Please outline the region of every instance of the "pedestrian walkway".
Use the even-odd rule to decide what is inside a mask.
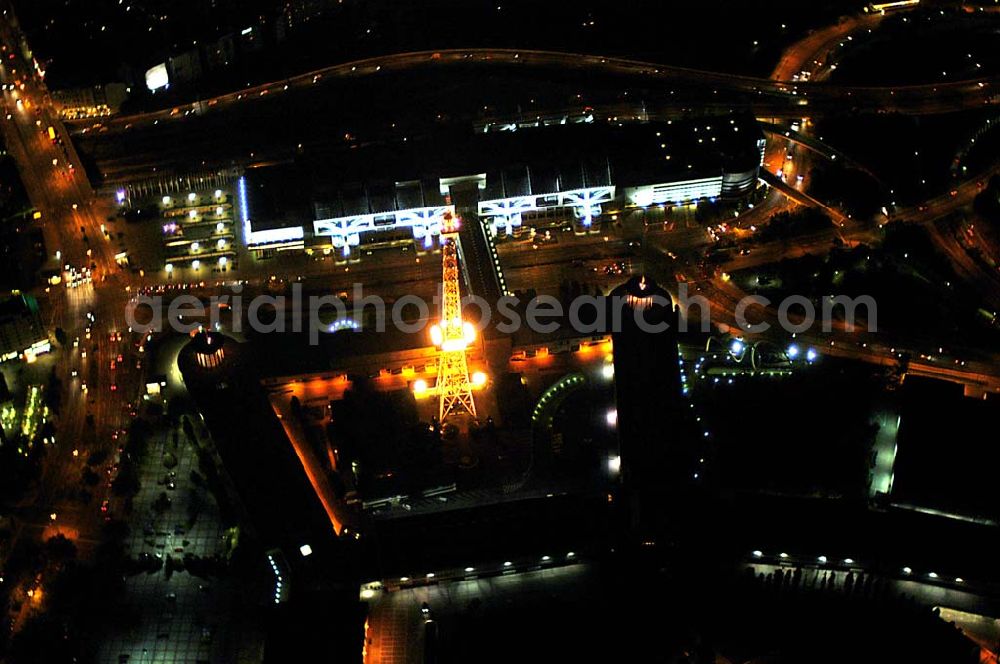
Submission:
[[[137,664],[190,664],[231,662],[236,650],[258,650],[262,634],[238,634],[235,621],[222,619],[234,615],[257,602],[252,584],[243,579],[213,576],[200,578],[183,569],[185,555],[203,559],[227,555],[228,536],[219,508],[198,467],[198,443],[187,439],[182,426],[171,426],[163,422],[150,437],[147,451],[139,472],[141,489],[134,499],[125,553],[134,559],[154,557],[164,565],[153,573],[141,573],[126,580],[125,601],[134,620],[128,625],[119,626],[101,645],[98,661]],[[176,570],[167,574],[168,559]]]
[[[508,606],[538,597],[556,596],[565,599],[583,595],[590,569],[584,563],[520,573],[511,573],[446,583],[425,585],[391,592],[382,591],[373,598],[369,621],[369,640],[366,651],[365,664],[421,664],[424,660],[425,619],[429,618],[438,622],[450,623],[467,611],[473,602]],[[425,602],[428,610],[427,617],[421,612]]]

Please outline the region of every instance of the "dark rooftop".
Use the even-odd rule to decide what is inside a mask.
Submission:
[[[498,132],[444,131],[404,142],[372,145],[333,153],[303,156],[293,163],[251,170],[247,173],[250,207],[256,229],[308,224],[317,219],[381,213],[443,204],[439,179],[480,174],[487,176],[482,200],[542,194],[609,185],[624,187],[717,176],[726,171],[749,171],[759,163],[760,155],[757,139],[763,138],[755,119],[744,114],[714,118],[616,126],[600,123],[563,125]]]

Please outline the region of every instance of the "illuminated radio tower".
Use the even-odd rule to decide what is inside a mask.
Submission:
[[[462,314],[458,262],[459,220],[446,211],[441,232],[443,275],[442,282],[443,290],[441,322],[431,328],[432,340],[440,349],[436,390],[439,396],[439,421],[444,422],[449,415],[467,413],[475,418],[476,412],[466,355],[466,348],[475,338],[475,329],[471,324],[463,321]]]

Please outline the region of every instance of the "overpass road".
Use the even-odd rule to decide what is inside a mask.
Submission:
[[[979,106],[995,93],[1000,77],[992,76],[953,82],[903,86],[862,86],[834,85],[823,82],[802,82],[705,71],[607,56],[536,50],[497,49],[452,49],[394,54],[334,65],[290,78],[272,82],[162,110],[118,117],[105,122],[82,120],[74,123],[78,128],[104,129],[110,132],[148,126],[157,121],[179,120],[189,116],[220,112],[233,105],[258,103],[270,94],[280,94],[292,89],[315,88],[338,78],[356,78],[398,72],[414,73],[466,65],[488,68],[511,66],[523,69],[537,68],[576,72],[583,71],[621,76],[625,82],[639,80],[653,89],[658,85],[693,85],[716,94],[726,91],[761,97],[759,115],[773,115],[768,110],[781,111],[791,107],[800,113],[804,106],[814,115],[816,107],[831,103],[840,111],[845,104],[909,113],[922,114]],[[776,70],[783,76],[790,65],[785,63]],[[794,59],[800,67],[807,56]]]
[[[407,117],[426,116],[431,125],[437,109],[433,89],[464,76],[489,79],[506,76],[526,84],[505,86],[506,93],[497,93],[508,109],[526,108],[528,116],[580,113],[586,105],[599,117],[638,117],[646,113],[679,114],[691,108],[748,109],[762,117],[799,117],[851,110],[926,114],[978,108],[991,103],[998,92],[999,76],[939,84],[889,87],[840,86],[822,82],[795,82],[702,71],[597,55],[509,49],[462,49],[395,54],[336,65],[297,76],[152,112],[72,123],[71,130],[93,156],[107,184],[140,179],[155,171],[166,173],[227,167],[289,159],[305,148],[336,146],[342,125],[384,134],[388,125],[405,125]],[[397,85],[401,75],[416,89],[399,93],[408,100],[401,111],[372,100],[369,119],[356,116],[357,107],[330,107],[323,117],[310,114],[316,107],[325,107],[324,97],[352,94],[362,96],[380,81]],[[532,103],[539,94],[532,84],[542,79],[571,91],[583,73],[603,86],[576,106],[549,103],[543,108]],[[479,107],[462,110],[453,106],[446,111],[448,122],[465,126],[480,122],[484,113]],[[808,62],[824,62],[815,58],[808,60],[803,46],[794,47],[804,53],[778,67],[779,71]],[[642,97],[642,103],[622,103],[622,91],[633,91],[631,98]],[[238,141],[222,128],[240,126],[242,135]],[[377,131],[363,123],[378,122]],[[417,89],[426,76],[423,94]]]

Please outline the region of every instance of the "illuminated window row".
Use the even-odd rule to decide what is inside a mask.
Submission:
[[[647,207],[651,205],[676,204],[681,204],[693,202],[703,199],[711,199],[719,197],[722,193],[723,175],[714,177],[637,187],[628,191],[627,197],[630,204],[640,207]]]

